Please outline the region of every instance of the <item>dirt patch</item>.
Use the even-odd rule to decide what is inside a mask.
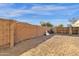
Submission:
[[[67,56],[74,56],[79,55],[79,37],[75,36],[71,36],[61,35],[54,35],[53,37],[42,43],[36,47],[31,49],[30,50],[25,52],[26,53],[20,54],[24,56],[25,56],[29,55],[27,56],[31,55],[32,56],[38,56],[36,55],[40,56],[38,55],[43,56],[64,56],[62,55]]]

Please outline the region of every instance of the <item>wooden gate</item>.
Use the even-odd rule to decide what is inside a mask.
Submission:
[[[56,29],[56,33],[61,34],[69,34],[69,28],[67,27],[57,27]]]

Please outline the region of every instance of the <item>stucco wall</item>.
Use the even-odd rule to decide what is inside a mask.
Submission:
[[[79,27],[79,20],[77,20],[77,21],[70,25],[72,25],[72,27]]]

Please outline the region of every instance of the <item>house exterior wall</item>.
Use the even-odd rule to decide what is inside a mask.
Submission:
[[[79,27],[79,20],[78,20],[72,24],[72,27]]]

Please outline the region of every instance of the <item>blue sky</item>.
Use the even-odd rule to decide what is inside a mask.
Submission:
[[[48,21],[53,24],[56,25],[60,24],[64,24],[66,26],[68,23],[69,25],[69,20],[74,17],[79,17],[79,4],[77,3],[7,3],[3,4],[5,3],[0,3],[0,18],[7,18],[12,19],[23,22],[27,22],[33,24],[37,24],[37,26],[40,22],[41,21]]]

